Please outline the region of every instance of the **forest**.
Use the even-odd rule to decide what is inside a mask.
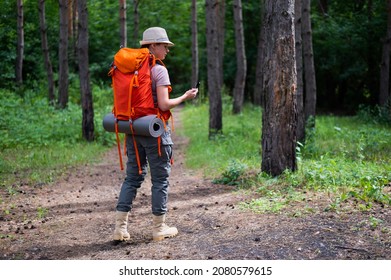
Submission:
[[[321,1],[312,1],[311,15],[314,64],[316,72],[317,106],[320,112],[346,114],[355,114],[361,106],[374,106],[379,104],[380,83],[383,45],[388,43],[387,34],[387,1],[382,0],[354,1]],[[142,31],[151,25],[160,25],[167,29],[176,44],[171,56],[166,59],[175,87],[178,92],[190,85],[192,67],[191,42],[191,1],[167,1],[163,6],[157,1],[141,1],[128,1],[127,14],[128,47],[137,47]],[[92,83],[102,86],[108,86],[107,72],[113,56],[120,46],[119,25],[119,5],[116,1],[88,1],[89,25],[89,66]],[[26,90],[40,91],[43,95],[47,81],[42,52],[38,6],[37,1],[24,1],[24,48],[22,77],[23,85],[20,95]],[[17,7],[15,1],[4,0],[1,9],[1,50],[0,89],[16,90],[15,76],[17,31]],[[247,60],[247,67],[245,100],[252,103],[256,76],[257,53],[262,16],[262,6],[260,0],[251,0],[242,2],[245,49]],[[224,87],[228,95],[232,94],[235,78],[236,64],[234,22],[232,4],[233,0],[227,0],[225,4],[224,37]],[[59,64],[59,1],[45,0],[48,49],[56,83]],[[205,14],[204,1],[196,1],[198,13],[197,20],[198,27],[199,71],[202,81],[207,81],[206,57]],[[69,69],[70,91],[77,91],[77,74],[76,35],[72,30],[76,30],[76,21],[71,21],[69,38]],[[136,2],[138,11],[137,16],[138,24],[136,31],[134,27],[134,8]],[[77,103],[79,96],[72,96]]]
[[[188,0],[184,1],[110,0],[2,0],[0,8],[0,231],[1,259],[189,259],[390,259],[391,229],[390,210],[391,200],[391,106],[390,67],[391,35],[391,0]],[[113,108],[113,94],[108,73],[115,54],[121,47],[139,48],[143,31],[150,26],[160,26],[166,29],[171,41],[175,43],[164,61],[173,86],[172,97],[178,96],[200,81],[199,96],[174,112],[176,161],[173,166],[173,204],[170,214],[178,220],[180,232],[177,243],[167,243],[167,252],[149,241],[141,230],[149,224],[143,220],[130,243],[113,247],[109,244],[113,196],[125,174],[119,170],[114,134],[103,130],[102,119]],[[148,191],[140,194],[141,204],[147,205]],[[98,233],[85,238],[85,231]]]
[[[325,115],[349,116],[360,115],[382,124],[390,125],[390,102],[389,67],[391,44],[390,1],[347,1],[342,4],[337,1],[315,1],[303,0],[274,2],[264,1],[168,1],[163,7],[157,1],[121,1],[114,3],[107,1],[21,1],[10,1],[1,7],[2,13],[0,87],[3,93],[1,129],[4,133],[0,144],[3,150],[26,144],[30,146],[46,144],[51,140],[62,138],[59,125],[71,126],[68,133],[74,136],[67,142],[92,141],[106,145],[113,138],[102,130],[101,121],[112,105],[111,84],[108,73],[114,54],[122,47],[138,48],[142,31],[151,26],[163,26],[169,33],[175,45],[166,61],[174,89],[170,96],[175,97],[200,80],[201,86],[197,104],[209,104],[209,140],[224,135],[223,122],[223,107],[230,106],[233,115],[240,116],[244,106],[262,107],[261,155],[262,171],[272,175],[280,175],[286,170],[297,171],[297,150],[315,130],[316,116]],[[53,119],[59,119],[58,124],[46,124],[41,129],[21,124],[9,127],[20,115],[27,114],[29,120],[37,125],[46,114],[30,115],[27,110],[4,114],[11,109],[30,105],[36,110],[42,106]],[[78,119],[77,107],[82,111],[81,125],[67,122],[63,119]],[[279,104],[279,94],[284,94],[285,105]],[[21,132],[30,132],[28,137]]]

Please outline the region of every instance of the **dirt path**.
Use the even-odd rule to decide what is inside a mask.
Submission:
[[[100,163],[71,170],[60,180],[53,185],[37,187],[23,186],[17,196],[9,197],[2,191],[0,222],[0,259],[46,259],[69,260],[98,259],[102,260],[121,259],[186,259],[191,260],[222,259],[305,259],[391,259],[391,213],[389,208],[374,208],[370,211],[351,211],[340,213],[324,212],[324,198],[311,197],[292,207],[307,207],[311,204],[312,213],[294,217],[289,209],[281,214],[256,214],[238,209],[238,203],[249,199],[245,194],[236,192],[233,187],[215,185],[195,172],[184,167],[184,150],[188,141],[174,134],[175,147],[174,151],[175,161],[171,177],[168,223],[177,227],[180,233],[177,237],[159,242],[151,242],[150,186],[149,179],[144,183],[135,201],[134,209],[129,220],[130,241],[116,244],[111,241],[114,225],[114,216],[117,197],[124,174],[119,168],[116,150],[108,153]],[[180,112],[175,112],[176,129],[180,129]],[[378,221],[378,225],[374,226],[374,221]]]

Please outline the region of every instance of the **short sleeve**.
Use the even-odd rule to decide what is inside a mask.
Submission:
[[[161,65],[157,64],[151,69],[151,73],[153,85],[155,88],[159,86],[167,86],[171,85],[169,76],[167,68]]]

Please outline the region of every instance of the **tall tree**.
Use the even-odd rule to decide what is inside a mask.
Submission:
[[[68,41],[69,39],[68,54],[69,63],[76,73],[78,71],[77,67],[78,67],[76,62],[77,54],[77,38],[78,30],[77,32],[78,27],[77,18],[77,1],[79,0],[68,0]]]
[[[79,17],[78,32],[78,44],[79,74],[81,95],[82,115],[82,134],[84,138],[88,141],[94,141],[94,118],[93,101],[91,88],[90,84],[89,65],[88,44],[89,40],[88,31],[88,19],[87,0],[78,0],[77,8]]]
[[[127,34],[126,15],[126,8],[127,10],[126,4],[126,0],[119,0],[119,8],[120,26],[120,46],[125,47],[127,46]]]
[[[68,89],[69,85],[68,76],[69,76],[68,53],[68,26],[69,22],[68,13],[68,0],[59,0],[59,12],[60,16],[59,41],[59,86],[58,101],[58,105],[60,108],[64,108],[67,106],[69,97]]]
[[[263,90],[263,58],[264,38],[262,24],[261,26],[258,39],[257,53],[256,70],[256,76],[254,88],[254,94],[253,98],[254,100],[254,104],[259,106],[263,105],[262,102],[263,96],[262,98]],[[264,20],[264,16],[265,10],[261,7],[264,7],[264,1],[266,0],[260,0],[260,5],[262,10],[261,14],[262,18],[262,20]]]
[[[371,43],[376,40],[374,32],[371,32],[371,28],[369,26],[373,25],[374,4],[372,0],[368,0],[366,1],[368,29],[367,34],[368,34],[367,38],[366,46],[367,44],[366,57],[368,70],[367,71],[367,80],[368,90],[371,94],[370,97],[371,105],[379,104],[379,85],[376,81],[377,77],[372,73],[378,73],[378,69],[379,65],[378,58],[375,54],[376,54],[376,49],[375,44]]]
[[[198,27],[197,20],[198,22],[197,9],[197,2],[196,0],[192,0],[191,9],[192,13],[191,18],[192,50],[192,85],[195,85],[199,79],[199,58],[198,39]]]
[[[297,122],[296,99],[296,72],[294,26],[294,0],[265,0],[265,18],[263,27],[265,36],[263,82],[264,80],[264,110],[262,116],[262,160],[261,167],[263,171],[273,176],[277,176],[281,174],[286,170],[290,170],[294,171],[297,169],[295,149],[296,149],[296,126]]]
[[[218,26],[217,22],[219,13],[219,0],[205,0],[206,24],[207,59],[208,88],[209,98],[209,138],[212,139],[218,134],[222,134],[222,105],[220,79],[220,60],[218,34]]]
[[[303,143],[305,140],[305,115],[304,111],[303,80],[303,68],[302,33],[301,23],[302,19],[302,0],[295,0],[295,50],[296,50],[295,54],[296,59],[297,79],[297,87],[296,91],[297,103],[297,113],[298,117],[297,124],[297,141]]]
[[[233,94],[234,99],[233,104],[233,113],[238,114],[242,111],[244,95],[246,78],[247,68],[245,48],[245,43],[243,23],[242,8],[242,0],[234,0],[233,6],[234,14],[235,36],[236,53],[237,69],[236,73],[235,84]]]
[[[390,73],[390,62],[391,40],[391,0],[387,0],[387,12],[388,16],[387,23],[387,30],[386,35],[383,41],[382,58],[380,66],[380,82],[379,103],[380,106],[385,106],[391,101],[390,88],[390,81],[389,77]]]
[[[23,69],[24,47],[24,17],[23,4],[23,0],[17,0],[17,48],[16,63],[15,70],[16,82],[19,87],[23,84]]]
[[[139,4],[139,0],[133,0],[133,39],[136,45],[139,39],[139,10],[138,8]]]
[[[319,0],[318,5],[319,12],[324,15],[326,15],[328,12],[328,1],[330,0]]]
[[[305,99],[304,103],[306,124],[310,127],[314,127],[315,125],[314,119],[316,115],[316,99],[317,95],[316,84],[316,77],[314,63],[314,59],[312,41],[312,34],[311,19],[310,15],[311,11],[311,0],[302,0],[302,39],[304,63],[304,79]],[[312,122],[306,123],[312,118]]]
[[[55,88],[54,83],[53,70],[51,62],[49,53],[49,49],[47,35],[46,15],[45,8],[45,0],[39,0],[39,10],[40,24],[41,44],[44,61],[44,65],[46,70],[47,75],[48,87],[48,96],[49,104],[54,105],[55,99],[55,92],[54,94]]]
[[[224,45],[225,37],[225,22],[226,8],[226,4],[225,0],[218,0],[216,1],[217,5],[217,12],[216,16],[217,26],[217,32],[216,34],[218,38],[218,45],[219,51],[218,49],[219,59],[219,87],[222,88],[224,84],[224,73],[223,69],[224,55],[224,49],[225,43]]]

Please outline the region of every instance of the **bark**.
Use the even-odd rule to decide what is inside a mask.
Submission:
[[[198,34],[197,13],[197,2],[196,0],[192,0],[191,8],[192,14],[191,21],[192,43],[192,77],[191,82],[193,87],[199,80],[199,59],[198,38]]]
[[[233,94],[234,98],[233,107],[233,113],[238,115],[242,111],[244,95],[246,78],[247,68],[245,48],[245,43],[243,23],[242,10],[242,0],[234,0],[234,11],[235,33],[235,37],[237,68],[235,83]]]
[[[139,4],[139,0],[133,0],[133,39],[135,43],[135,45],[138,45],[139,37],[139,13],[138,8]]]
[[[390,99],[390,87],[389,83],[390,67],[390,62],[391,40],[391,0],[388,0],[387,3],[388,18],[387,23],[387,29],[386,36],[383,43],[382,56],[382,60],[380,66],[380,83],[379,104],[381,106],[386,106]]]
[[[68,55],[69,63],[74,70],[74,72],[78,72],[77,59],[77,42],[78,26],[77,21],[78,23],[77,14],[77,1],[79,0],[68,0],[68,35],[69,45],[68,49],[69,49]]]
[[[41,44],[44,61],[44,65],[46,70],[47,75],[48,87],[48,96],[49,104],[54,105],[55,99],[55,94],[54,92],[55,90],[53,72],[52,64],[50,58],[49,54],[49,50],[47,36],[46,14],[45,11],[45,0],[39,0],[39,10],[40,22]]]
[[[82,134],[84,138],[88,141],[94,141],[94,115],[92,94],[91,89],[90,82],[89,67],[88,44],[89,40],[88,33],[88,19],[87,0],[78,0],[78,12],[79,16],[78,37],[78,46],[79,70],[80,88],[81,92],[82,114]]]
[[[207,53],[207,68],[208,82],[209,104],[209,139],[213,139],[218,134],[222,133],[222,109],[221,88],[219,82],[220,73],[219,44],[217,35],[219,31],[217,22],[219,9],[219,0],[205,0],[206,24]]]
[[[257,50],[256,74],[256,77],[254,89],[254,94],[253,98],[254,100],[254,104],[260,106],[264,104],[262,104],[263,96],[262,98],[263,88],[263,57],[264,39],[263,30],[262,26],[261,26],[259,34],[259,38]],[[261,7],[264,7],[264,1],[266,0],[260,0],[260,3]],[[262,10],[262,19],[264,19],[264,10]]]
[[[305,85],[304,83],[305,97],[304,105],[305,111],[305,118],[306,122],[309,127],[314,127],[315,123],[313,120],[309,122],[309,118],[310,119],[314,120],[316,114],[316,95],[317,95],[315,70],[314,63],[313,51],[312,42],[312,33],[310,13],[311,9],[310,5],[312,1],[308,0],[302,0],[302,37],[304,64],[304,77]]]
[[[303,65],[302,42],[302,36],[301,31],[302,33],[301,23],[302,17],[301,19],[302,9],[302,0],[295,0],[295,46],[296,52],[295,59],[296,57],[297,80],[296,96],[297,100],[297,113],[298,117],[297,124],[297,141],[304,143],[305,139],[305,119],[304,106],[303,99],[304,101],[303,90]]]
[[[379,63],[377,55],[375,55],[377,52],[375,46],[374,41],[376,41],[375,32],[372,32],[368,26],[367,35],[368,33],[367,42],[367,64],[368,70],[366,71],[367,75],[367,80],[368,90],[370,93],[370,101],[371,105],[379,105],[379,85],[376,80],[377,76],[373,73],[378,73],[379,69]],[[365,1],[366,2],[368,22],[369,26],[372,25],[374,11],[373,2],[372,0]]]
[[[24,47],[24,17],[23,4],[23,0],[17,0],[17,52],[16,59],[15,72],[16,82],[18,86],[22,86],[23,82],[23,69]]]
[[[120,46],[122,47],[126,47],[127,45],[127,35],[126,16],[126,11],[127,7],[126,6],[126,0],[119,0],[119,8],[120,26]]]
[[[296,134],[297,118],[295,89],[296,85],[295,39],[294,36],[294,0],[265,0],[265,11],[264,32],[265,36],[264,61],[264,72],[263,77],[264,87],[264,108],[262,116],[262,171],[274,176],[278,176],[286,170],[294,171],[297,169],[296,160]]]
[[[69,97],[68,89],[69,85],[68,76],[69,76],[68,45],[68,0],[59,0],[60,18],[60,24],[59,47],[59,86],[58,101],[58,105],[60,108],[64,108],[67,106]]]
[[[217,0],[216,2],[218,6],[217,7],[217,27],[218,32],[216,33],[218,37],[218,45],[219,51],[218,49],[219,57],[219,87],[222,88],[224,84],[223,65],[224,59],[224,55],[225,25],[225,13],[226,7],[225,0]]]
[[[73,21],[75,14],[75,7],[74,5],[76,0],[68,0],[68,4],[67,2],[68,8],[67,12],[68,20],[68,36],[69,40],[73,40],[75,35],[75,31],[76,29],[74,25],[75,23],[74,19]]]

